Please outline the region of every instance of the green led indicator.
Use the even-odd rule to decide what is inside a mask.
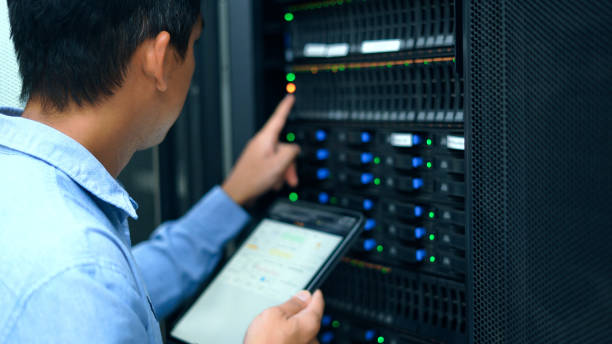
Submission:
[[[429,64],[429,61],[425,61],[423,62],[425,65]]]
[[[330,202],[333,206],[334,205],[338,203],[338,199],[335,197],[331,197]]]
[[[289,200],[292,202],[296,202],[299,198],[298,194],[294,192],[293,192],[289,194]]]
[[[289,73],[286,75],[286,79],[288,82],[292,82],[295,81],[296,77],[297,76],[293,73]]]
[[[382,245],[378,245],[377,247],[377,251],[379,252],[383,252],[384,249]]]
[[[430,146],[431,146],[433,142],[432,143],[432,139],[427,139],[426,142],[427,145]]]
[[[436,257],[435,256],[431,256],[429,259],[431,263],[434,263],[436,259]]]
[[[338,320],[334,320],[332,323],[332,327],[335,328],[339,328],[341,324],[340,323]]]
[[[285,13],[284,17],[285,21],[290,22],[294,20],[294,16],[293,13],[289,12],[288,12],[286,13]]]
[[[392,64],[387,64],[387,66],[386,64],[387,68],[391,68],[392,66]]]
[[[428,167],[426,168],[432,168],[432,162],[427,162],[426,166]]]
[[[385,341],[384,337],[382,336],[380,336],[377,338],[377,342],[380,343],[384,343]]]
[[[428,215],[430,216],[428,217],[432,219],[435,218],[435,213],[432,211],[430,211]]]
[[[381,183],[381,179],[379,178],[375,178],[374,180],[374,184],[376,185],[380,185]]]
[[[435,239],[435,235],[434,234],[430,234],[429,236],[429,240],[432,241],[436,240]]]
[[[374,164],[378,164],[377,165],[381,163],[381,161],[380,157],[375,157],[373,161],[374,161]]]
[[[386,274],[390,272],[389,268],[382,268],[381,271],[383,274]]]
[[[291,132],[289,132],[286,136],[287,141],[290,142],[294,142],[296,138],[295,134]]]

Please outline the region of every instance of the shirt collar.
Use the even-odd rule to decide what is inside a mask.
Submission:
[[[0,115],[0,145],[29,155],[45,162],[62,171],[82,187],[98,198],[120,209],[132,218],[137,219],[136,210],[138,206],[116,179],[112,177],[100,162],[84,147],[79,143],[56,129],[35,121],[19,117],[23,111],[14,109],[0,108],[0,113],[9,115]]]

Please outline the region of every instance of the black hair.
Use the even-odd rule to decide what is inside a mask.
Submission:
[[[185,58],[191,33],[200,15],[200,0],[7,0],[11,27],[11,33],[23,82],[21,97],[23,102],[36,95],[45,105],[61,111],[72,101],[78,105],[93,104],[112,95],[114,91],[122,85],[129,61],[138,46],[147,39],[156,37],[159,32],[166,31],[171,35],[170,44],[181,59]]]

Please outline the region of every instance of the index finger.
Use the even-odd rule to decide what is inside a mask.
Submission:
[[[287,95],[279,104],[274,112],[265,125],[263,131],[269,132],[275,136],[278,136],[282,130],[290,113],[292,107],[295,101],[295,97],[292,95]]]

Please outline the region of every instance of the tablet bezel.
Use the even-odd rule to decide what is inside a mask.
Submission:
[[[342,208],[326,205],[321,205],[304,201],[291,202],[286,200],[281,199],[274,202],[270,208],[272,209],[279,204],[285,204],[308,210],[312,209],[325,212],[330,212],[336,215],[348,216],[356,219],[349,232],[340,242],[337,247],[316,272],[313,277],[307,284],[304,289],[313,292],[320,287],[350,248],[359,235],[363,226],[364,220],[363,214],[359,212]],[[182,318],[190,309],[196,301],[225,267],[231,256],[220,263],[198,290],[196,294],[188,299],[175,313],[168,318],[167,335],[168,343],[190,344],[170,334],[174,328]],[[263,217],[253,221],[245,228],[239,236],[240,243],[237,246],[235,253],[243,245],[246,240],[263,220],[267,219],[278,221],[277,219],[272,219],[268,210]],[[303,227],[313,230],[322,231],[315,228]]]

